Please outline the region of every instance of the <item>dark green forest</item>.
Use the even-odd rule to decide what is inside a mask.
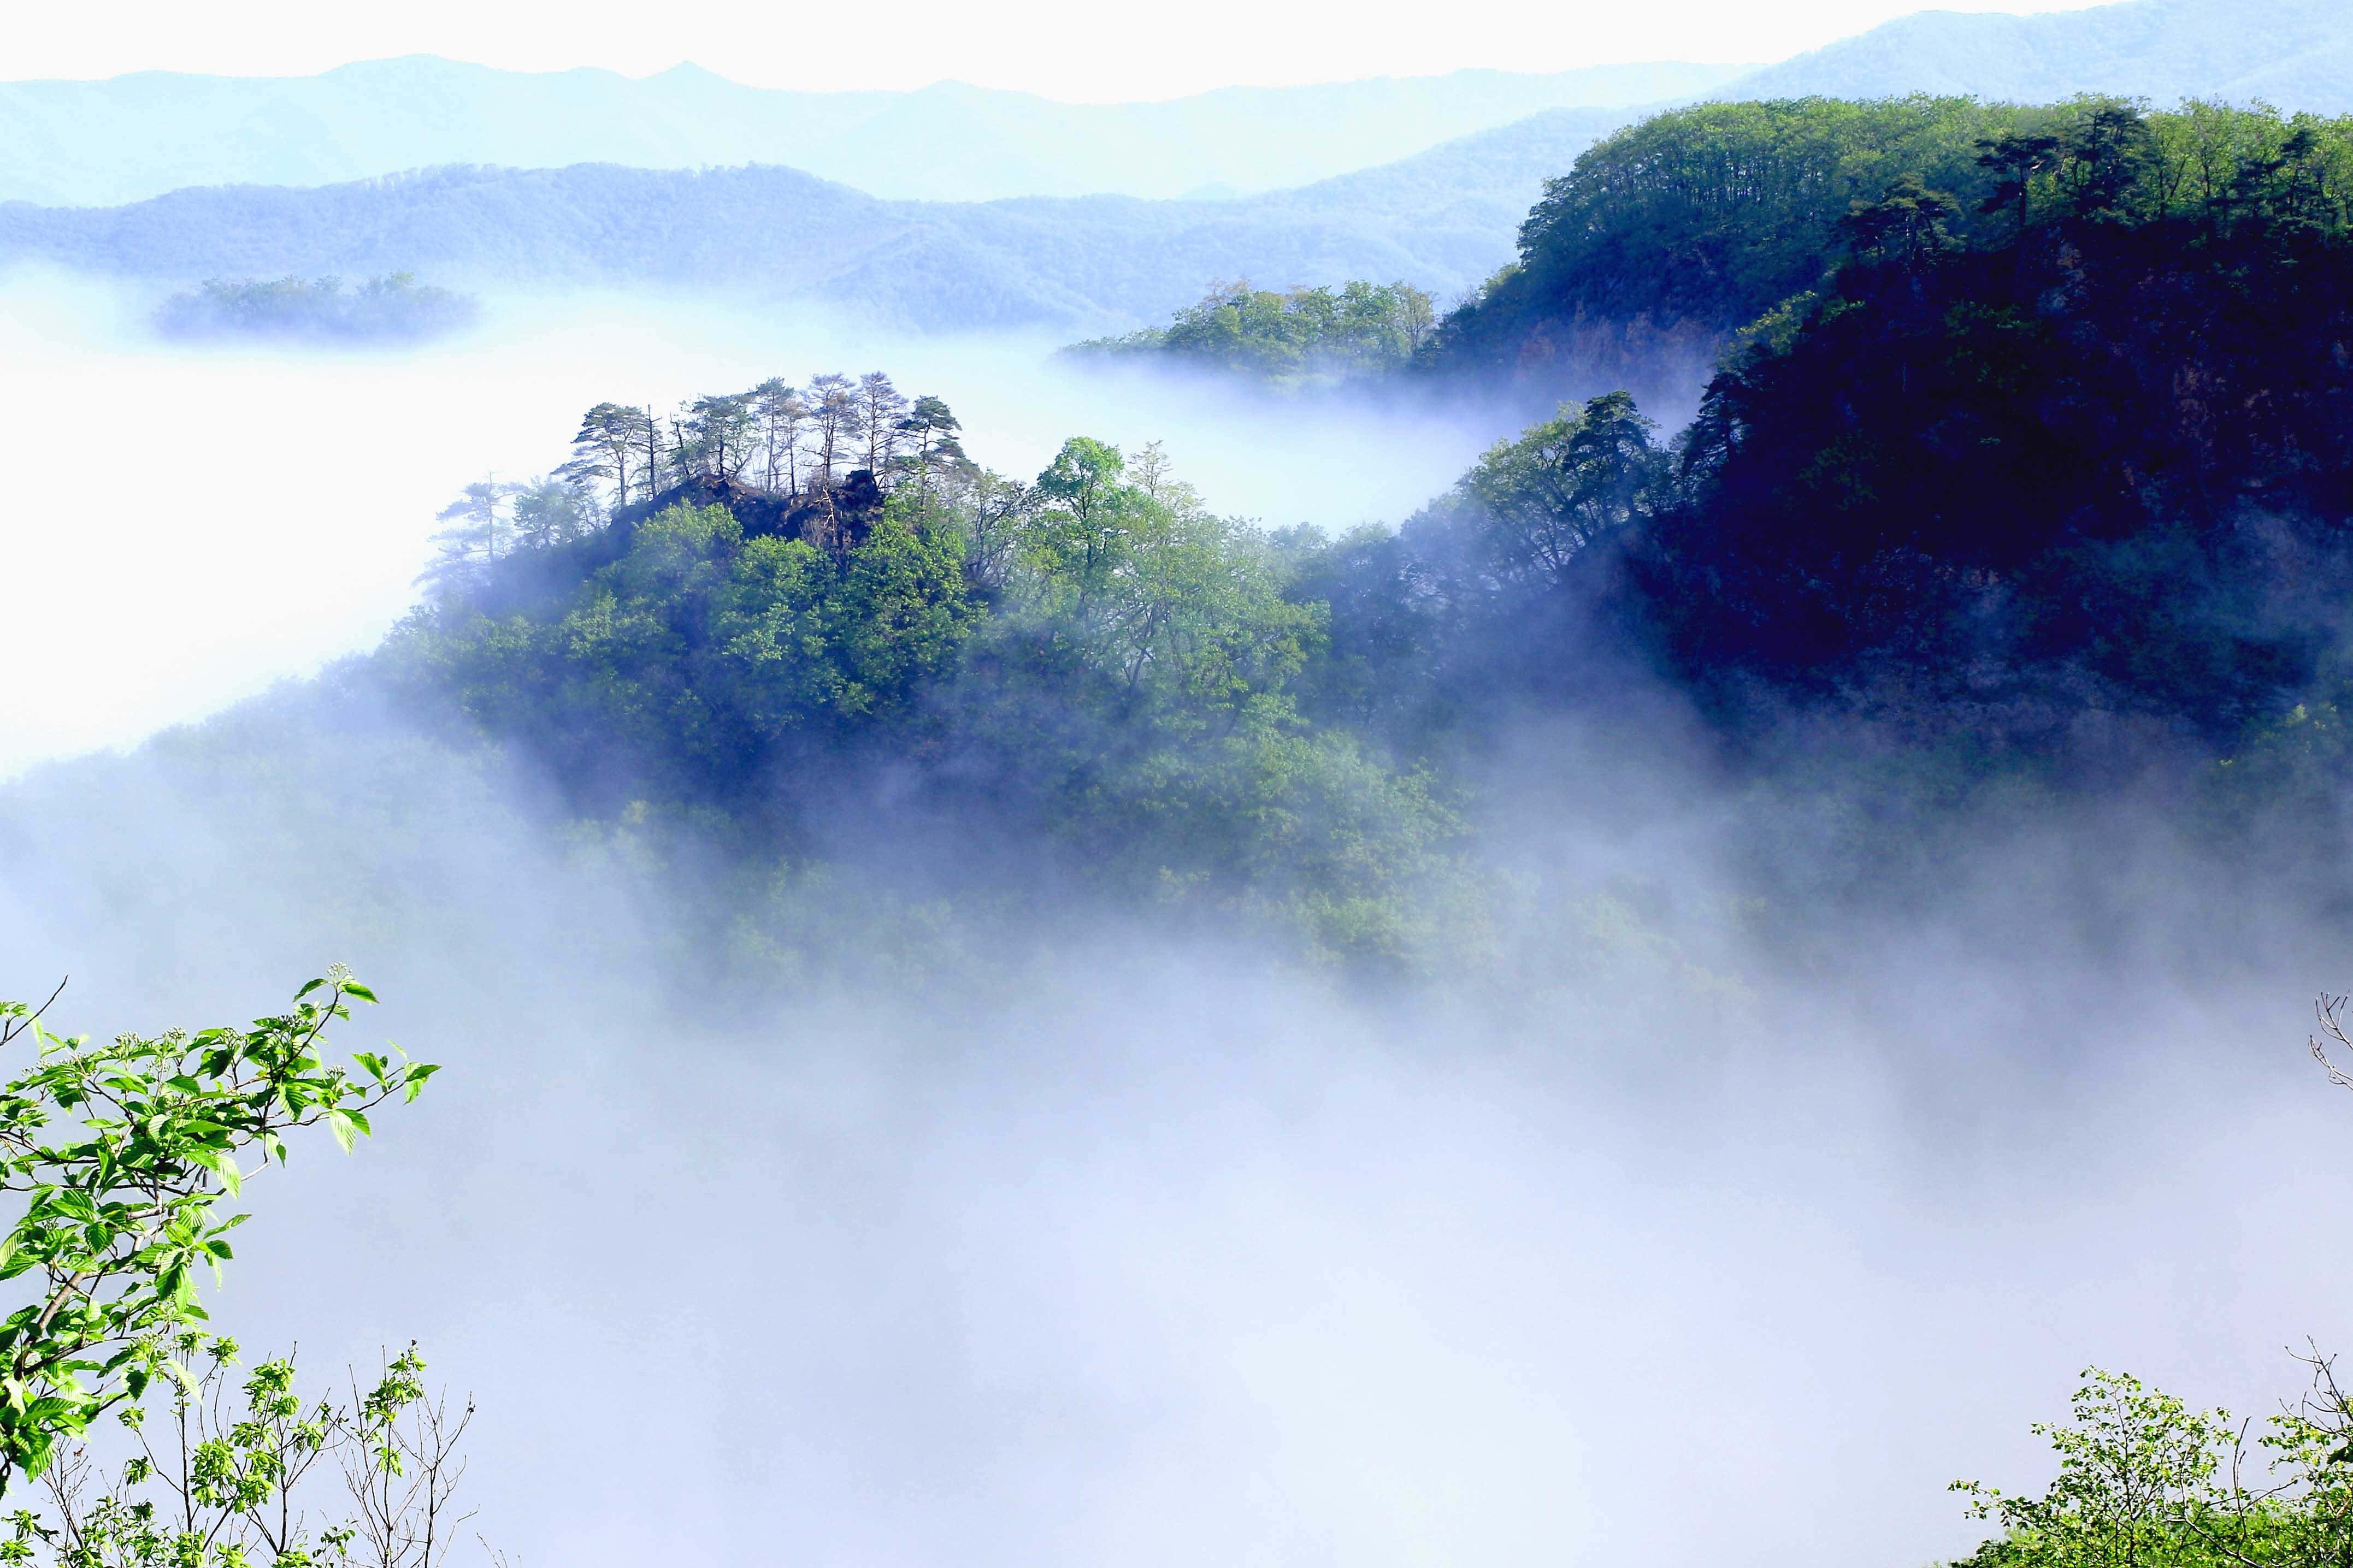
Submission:
[[[1821,288],[1852,253],[1849,216],[1909,179],[1946,199],[1938,222],[1946,241],[1985,247],[2013,239],[2021,216],[2041,222],[2080,205],[2080,184],[2101,160],[2084,158],[2085,129],[2107,115],[2132,128],[2112,217],[2134,225],[2211,222],[2229,229],[2238,217],[2290,201],[2302,219],[2340,232],[2353,180],[2353,119],[2292,116],[2194,102],[2163,112],[2101,97],[2039,107],[1917,96],[1864,102],[1821,99],[1706,104],[1651,118],[1599,142],[1546,188],[1518,232],[1519,257],[1442,322],[1428,357],[1436,365],[1466,371],[1501,371],[1581,321],[1642,322],[1660,331],[1683,322],[1730,334]]]

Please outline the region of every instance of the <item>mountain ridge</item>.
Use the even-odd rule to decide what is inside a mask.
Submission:
[[[456,287],[532,289],[638,285],[745,290],[764,297],[814,300],[921,330],[1024,326],[1098,332],[1162,321],[1216,279],[1242,274],[1281,285],[1400,279],[1444,294],[1467,288],[1509,257],[1514,232],[1547,175],[1629,117],[1625,111],[1567,110],[1446,143],[1397,163],[1282,192],[1232,200],[1155,201],[1126,196],[1022,197],[965,204],[891,202],[801,171],[769,165],[701,171],[649,171],[592,163],[546,171],[447,166],[322,187],[253,185],[194,188],[111,209],[0,204],[0,260],[180,286],[213,276],[355,276],[406,271]]]
[[[2122,0],[2085,9],[2031,15],[1923,11],[1742,76],[1705,96],[1717,98],[1881,97],[1923,92],[2022,102],[2048,102],[2085,91],[2146,98],[2161,107],[2186,98],[2214,98],[2240,103],[2262,98],[2286,110],[2353,111],[2353,10],[2339,0]]]
[[[1170,198],[1219,184],[1245,194],[1282,189],[1391,161],[1549,109],[1626,107],[1679,98],[1730,79],[1744,68],[1653,63],[1540,74],[1482,70],[1282,88],[1232,88],[1147,104],[1077,104],[947,80],[907,92],[798,92],[747,87],[692,64],[637,79],[593,68],[546,73],[508,72],[425,55],[350,64],[310,78],[245,79],[149,73],[97,81],[0,82],[0,197],[55,205],[117,205],[187,187],[226,184],[325,184],[450,163],[559,168],[589,162],[668,169],[778,163],[892,199],[952,201],[1104,193]]]

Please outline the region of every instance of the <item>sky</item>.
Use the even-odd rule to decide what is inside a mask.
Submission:
[[[237,75],[311,74],[353,60],[425,52],[509,68],[543,70],[592,65],[641,76],[689,60],[748,85],[800,89],[908,89],[947,79],[1072,100],[1112,101],[1174,97],[1228,85],[1279,85],[1488,67],[1530,72],[1656,59],[1767,63],[1926,7],[1903,0],[1808,0],[1802,4],[1757,4],[1755,0],[1669,0],[1640,6],[1512,1],[1480,8],[1475,26],[1433,26],[1425,9],[1382,3],[1353,6],[1343,20],[1330,5],[1301,0],[1203,0],[1182,10],[1050,0],[977,6],[960,0],[911,0],[890,7],[885,26],[872,6],[778,6],[755,0],[720,0],[697,7],[683,27],[623,0],[417,0],[401,6],[322,6],[306,0],[229,0],[197,7],[177,0],[124,0],[108,7],[22,6],[11,19],[0,79],[99,78],[147,68]],[[2080,8],[2026,0],[1946,0],[1940,10],[2025,12]]]

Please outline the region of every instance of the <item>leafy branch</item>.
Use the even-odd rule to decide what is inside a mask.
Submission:
[[[227,1236],[248,1215],[221,1213],[249,1175],[288,1158],[289,1135],[323,1124],[345,1151],[372,1131],[368,1114],[387,1101],[413,1102],[437,1068],[395,1054],[356,1053],[349,1068],[324,1060],[324,1034],[375,994],[340,966],[301,986],[286,1012],[236,1026],[145,1037],[126,1033],[103,1045],[52,1034],[41,1021],[58,993],[39,1006],[0,1002],[0,1052],[24,1041],[33,1058],[0,1087],[0,1189],[23,1204],[0,1243],[0,1280],[24,1280],[22,1303],[0,1323],[0,1490],[47,1468],[61,1441],[78,1437],[106,1410],[140,1398],[158,1377],[194,1386],[173,1346],[188,1324],[206,1319],[195,1291],[199,1269],[218,1273],[234,1254]]]

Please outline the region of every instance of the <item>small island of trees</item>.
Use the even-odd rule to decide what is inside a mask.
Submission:
[[[207,280],[199,289],[173,295],[156,312],[156,326],[168,337],[195,340],[259,338],[330,343],[418,342],[460,331],[480,319],[480,302],[470,296],[420,283],[408,272],[396,272],[348,287],[341,278]]]
[[[1353,280],[1339,289],[1295,287],[1281,291],[1254,289],[1246,279],[1214,284],[1201,300],[1178,312],[1168,326],[1074,344],[1065,353],[1079,358],[1163,360],[1245,374],[1279,385],[1326,384],[1382,374],[1408,363],[1430,339],[1437,321],[1431,295],[1403,281],[1382,285]]]

